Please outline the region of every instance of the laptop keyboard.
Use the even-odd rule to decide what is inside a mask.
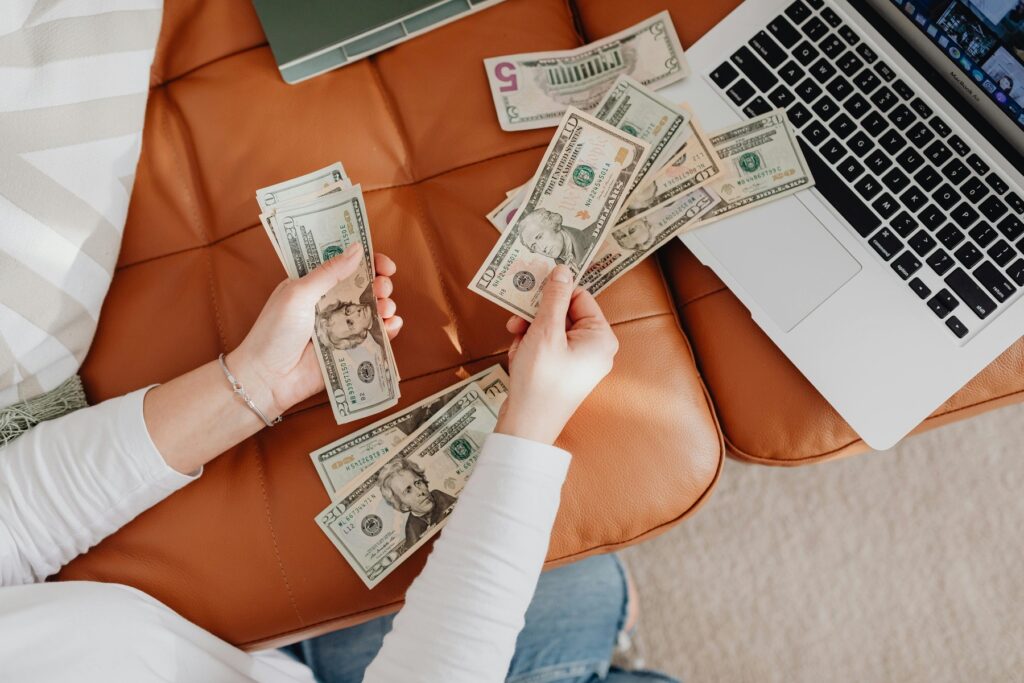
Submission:
[[[957,339],[965,340],[1007,307],[1024,286],[1024,200],[918,93],[912,84],[882,59],[842,17],[822,0],[796,0],[708,75],[712,83],[749,118],[779,107],[786,110],[820,192],[859,235]]]

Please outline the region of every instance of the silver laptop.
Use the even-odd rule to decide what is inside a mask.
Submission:
[[[787,110],[816,180],[815,188],[685,235],[682,241],[729,286],[750,311],[753,319],[871,447],[882,450],[896,443],[1024,333],[1024,163],[1024,4],[1016,0],[747,0],[686,53],[696,75],[661,92],[676,101],[690,103],[700,120],[724,125],[781,106]]]

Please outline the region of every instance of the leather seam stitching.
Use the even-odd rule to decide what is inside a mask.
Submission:
[[[692,304],[714,295],[721,293],[729,289],[723,285],[720,287],[712,291],[701,294],[693,298],[684,301],[679,304],[679,308],[685,308]]]

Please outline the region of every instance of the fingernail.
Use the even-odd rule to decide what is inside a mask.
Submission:
[[[559,265],[551,272],[551,279],[556,282],[564,283],[568,283],[572,281],[570,269],[564,265]]]

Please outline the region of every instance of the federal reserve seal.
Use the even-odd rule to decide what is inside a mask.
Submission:
[[[472,447],[466,438],[459,438],[450,444],[449,449],[451,456],[458,461],[464,461],[472,455]]]
[[[515,288],[522,292],[526,292],[532,290],[536,283],[536,279],[534,275],[528,271],[520,271],[514,275],[512,281]]]
[[[585,164],[580,164],[572,172],[573,181],[580,187],[587,187],[592,183],[595,177],[595,173],[593,168]]]
[[[357,368],[357,377],[364,383],[372,383],[375,373],[374,365],[369,361],[362,361]]]
[[[383,526],[381,517],[375,514],[370,514],[362,520],[361,527],[364,534],[371,537],[378,535],[382,530]]]
[[[330,245],[324,248],[322,256],[322,260],[325,262],[333,258],[342,254],[343,250],[340,246],[336,245]]]
[[[758,170],[762,164],[760,155],[755,152],[746,152],[740,156],[737,162],[738,165],[741,170],[747,173],[752,173]]]

